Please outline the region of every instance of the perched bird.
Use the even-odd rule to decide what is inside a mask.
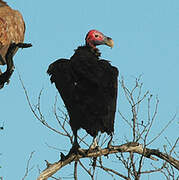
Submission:
[[[13,61],[12,58],[17,51],[19,46],[17,44],[15,48],[15,44],[21,43],[20,47],[21,45],[22,47],[22,43],[24,40],[25,28],[25,24],[22,16],[20,12],[16,10],[14,10],[10,7],[7,4],[7,3],[2,0],[0,0],[0,65],[4,65],[7,64],[7,68],[5,73],[2,74],[1,69],[0,72],[0,88],[2,88],[3,87],[5,82],[8,82],[11,75],[14,69]],[[9,49],[9,48],[12,43],[14,43],[14,47]],[[9,54],[12,54],[9,56],[8,54],[7,56],[8,48],[9,50]],[[6,57],[10,57],[9,59]]]
[[[97,45],[105,45],[113,47],[113,40],[102,33],[96,30],[90,30],[87,34],[85,39],[86,43],[84,46],[79,46],[75,51],[74,55],[69,59],[60,59],[52,63],[48,68],[47,72],[51,77],[50,79],[52,83],[54,83],[60,94],[63,100],[68,112],[70,119],[70,125],[74,135],[74,142],[73,147],[79,147],[77,140],[77,131],[81,128],[85,129],[88,134],[95,138],[98,134],[98,132],[106,133],[111,136],[111,142],[114,129],[114,122],[116,109],[116,105],[118,82],[118,69],[110,64],[111,63],[107,60],[100,59],[100,54],[99,49],[96,48]]]

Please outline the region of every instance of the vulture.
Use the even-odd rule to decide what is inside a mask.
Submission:
[[[25,24],[22,16],[20,12],[16,10],[14,10],[10,7],[7,4],[7,3],[2,0],[0,0],[0,65],[7,65],[7,69],[3,74],[0,69],[0,90],[4,85],[4,83],[9,82],[9,79],[12,74],[14,70],[13,59],[12,59],[14,55],[17,51],[19,46],[20,47],[24,48],[32,46],[29,44],[23,44],[25,31]]]
[[[98,45],[106,45],[112,48],[113,46],[113,40],[102,33],[96,30],[90,30],[87,34],[85,40],[85,45],[78,47],[73,55],[70,59],[60,59],[56,61],[49,65],[47,72],[50,76],[51,83],[55,83],[55,85],[59,92],[64,103],[70,118],[69,122],[74,136],[74,142],[72,148],[75,147],[78,149],[80,147],[77,140],[77,132],[80,128],[85,129],[87,133],[93,137],[93,146],[98,132],[104,133],[104,132],[111,136],[110,143],[111,143],[114,130],[114,122],[116,109],[116,105],[118,82],[118,69],[110,64],[110,61],[99,58],[101,54],[98,48],[95,47]]]

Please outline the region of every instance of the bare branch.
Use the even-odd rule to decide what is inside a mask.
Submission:
[[[47,161],[46,162],[47,167],[44,171],[39,173],[40,174],[37,180],[46,180],[50,177],[58,179],[52,176],[54,174],[62,168],[72,162],[74,162],[74,170],[70,176],[74,176],[72,178],[77,179],[77,167],[78,163],[88,174],[91,178],[93,180],[96,174],[96,167],[97,167],[105,171],[109,174],[114,178],[114,175],[118,176],[124,179],[131,180],[131,178],[135,178],[135,180],[139,180],[141,175],[142,174],[158,172],[162,172],[167,178],[170,177],[175,178],[175,168],[179,171],[179,161],[170,155],[177,155],[174,157],[178,157],[176,152],[173,150],[176,148],[179,138],[176,141],[173,146],[167,139],[169,145],[171,149],[167,152],[164,146],[164,152],[161,152],[157,149],[150,149],[146,147],[154,142],[166,129],[174,120],[176,116],[176,114],[158,134],[154,136],[154,138],[149,141],[149,135],[157,115],[159,101],[156,97],[156,103],[154,107],[154,111],[155,112],[151,113],[151,107],[152,94],[151,96],[147,90],[143,95],[142,90],[143,84],[139,82],[141,78],[136,79],[135,84],[132,89],[127,88],[124,82],[123,78],[120,82],[130,107],[130,112],[132,112],[132,120],[123,115],[119,110],[119,113],[123,120],[128,124],[132,131],[132,142],[128,142],[127,137],[126,140],[128,143],[117,146],[113,146],[105,148],[99,150],[89,151],[89,149],[80,149],[78,154],[74,154],[70,153],[66,156],[61,152],[60,160],[52,164]],[[45,126],[55,132],[70,139],[71,144],[73,144],[73,137],[70,126],[68,113],[57,107],[57,97],[56,95],[53,108],[54,118],[60,130],[53,128],[46,120],[41,110],[41,97],[43,89],[40,91],[35,108],[30,101],[27,91],[19,74],[20,80],[26,96],[27,101],[32,112],[37,120],[38,120]],[[115,154],[117,159],[122,163],[124,168],[127,170],[127,174],[123,175],[120,171],[117,171],[108,167],[103,166],[102,160],[102,156],[107,156],[111,154]],[[154,167],[150,170],[147,171],[145,170],[142,171],[144,163],[144,159],[148,158],[155,161],[158,161],[157,157],[164,161],[161,167]],[[141,104],[148,97],[147,106],[147,115],[148,119],[145,123],[144,118],[139,119]],[[98,142],[101,148],[105,144],[109,137],[98,135]],[[86,134],[82,137],[78,137],[80,143],[82,143],[89,147],[88,143],[86,141],[88,134]],[[91,161],[90,167],[86,167],[81,160],[83,158],[89,158]],[[49,147],[57,150],[57,148],[47,145]],[[124,152],[130,153],[126,156],[125,157]],[[136,157],[135,154],[140,154]]]
[[[103,166],[101,163],[100,166],[96,166],[102,169],[107,172],[110,172],[126,180],[130,180],[130,178],[129,178],[114,170]]]
[[[23,176],[22,180],[26,180],[25,179],[28,175],[30,171],[34,168],[33,166],[30,168],[29,169],[30,162],[32,158],[35,151],[34,151],[32,152],[31,153],[29,159],[28,159],[25,173],[24,178]]]
[[[139,173],[143,174],[147,174],[156,172],[160,172],[161,170],[165,168],[166,164],[166,161],[160,168],[156,168],[148,171],[143,171]]]
[[[131,123],[127,120],[127,117],[126,119],[120,111],[119,109],[118,111],[119,113],[122,118],[130,127],[131,129],[132,127]]]
[[[147,146],[154,142],[168,127],[175,119],[177,114],[176,113],[173,117],[166,125],[158,134],[157,136],[153,138],[150,142],[147,143]],[[153,118],[152,117],[152,119],[153,119]]]
[[[81,153],[77,155],[75,154],[71,154],[67,155],[65,159],[61,161],[61,160],[52,164],[40,174],[37,180],[47,180],[47,178],[51,176],[63,167],[70,163],[74,161],[76,161],[82,158],[88,158],[104,156],[120,152],[131,152],[140,154],[144,156],[153,160],[157,161],[158,160],[151,155],[153,155],[158,157],[166,161],[179,170],[179,161],[175,159],[167,154],[163,153],[156,149],[151,149],[145,148],[145,151],[142,146],[142,145],[138,143],[131,142],[118,146],[114,146],[111,148],[105,148],[97,151],[91,152],[90,153],[88,149],[81,149],[80,151]]]
[[[52,146],[47,143],[44,143],[48,146],[46,147],[59,151],[67,152],[67,150],[63,149],[58,149],[60,148],[54,147]]]
[[[167,141],[171,148],[170,153],[169,151],[170,156],[173,151],[174,151],[174,155],[175,154],[178,159],[179,157],[175,151],[174,150],[175,149],[178,143],[179,139],[179,137],[177,138],[173,146],[172,145],[166,136],[165,138]]]
[[[78,161],[75,161],[74,166],[74,179],[77,180],[77,167]]]
[[[91,178],[92,179],[93,179],[93,175],[91,174],[90,170],[87,169],[79,159],[79,163],[81,166],[88,174]]]

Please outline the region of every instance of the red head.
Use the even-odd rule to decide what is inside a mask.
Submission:
[[[87,45],[93,48],[96,48],[97,45],[106,45],[111,47],[112,48],[114,44],[113,40],[111,38],[106,36],[102,33],[96,30],[90,30],[87,34],[85,39],[86,43],[86,45]]]

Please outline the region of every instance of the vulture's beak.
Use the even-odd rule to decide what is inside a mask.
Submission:
[[[109,46],[109,47],[113,48],[114,44],[114,40],[113,42],[112,38],[108,37],[105,37],[104,40],[105,45]]]

